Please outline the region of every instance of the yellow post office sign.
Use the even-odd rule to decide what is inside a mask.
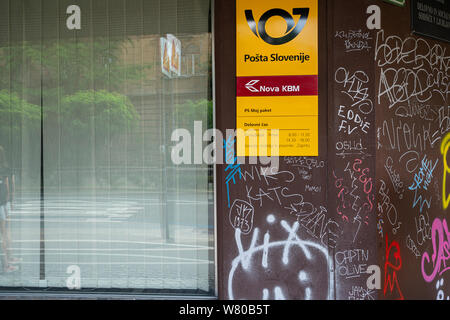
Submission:
[[[277,141],[277,151],[279,156],[318,156],[318,0],[236,0],[237,44],[236,52],[237,66],[236,74],[237,84],[237,156],[245,156],[274,155],[271,142]],[[267,139],[266,144],[238,135],[250,135],[263,131],[259,139]],[[277,140],[271,140],[271,130],[278,130]],[[268,150],[261,150],[261,146],[266,146]],[[253,134],[247,134],[250,130]]]

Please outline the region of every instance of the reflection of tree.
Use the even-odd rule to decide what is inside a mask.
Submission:
[[[25,125],[30,126],[35,126],[40,120],[40,110],[39,106],[31,104],[21,98],[15,93],[5,90],[0,90],[0,124],[1,136],[6,136],[8,131],[14,134],[18,134],[17,130],[20,130],[21,127]]]
[[[48,170],[56,169],[54,157],[60,157],[63,166],[89,166],[90,153],[94,152],[101,158],[100,152],[105,152],[119,136],[128,132],[138,124],[139,117],[134,106],[126,96],[121,93],[128,83],[143,79],[151,67],[147,65],[128,63],[125,59],[126,48],[133,45],[132,41],[103,38],[89,39],[57,40],[37,44],[24,42],[17,45],[0,49],[0,68],[5,71],[0,74],[0,88],[8,88],[12,91],[0,91],[0,122],[2,129],[25,126],[40,127],[41,103],[44,120],[45,148],[50,160]],[[38,159],[40,155],[28,153],[28,157]],[[60,148],[59,140],[66,145],[71,147]],[[37,134],[31,144],[38,144]],[[74,157],[73,153],[81,153],[81,156]],[[5,119],[13,119],[8,124]]]
[[[72,143],[72,147],[67,149],[63,157],[65,165],[72,165],[71,160],[77,159],[77,165],[86,166],[93,155],[90,149],[95,148],[96,156],[102,158],[113,145],[116,138],[123,133],[131,132],[138,122],[139,116],[130,100],[124,95],[114,92],[109,92],[105,90],[84,90],[79,91],[72,95],[65,96],[61,101],[57,109],[51,107],[47,109],[46,116],[46,120],[50,128],[57,128],[59,123],[61,136],[59,138],[64,142]]]
[[[190,130],[194,125],[194,121],[207,121],[207,128],[209,129],[213,127],[213,104],[211,100],[204,99],[200,99],[195,101],[188,100],[182,104],[177,105],[177,117],[179,120],[179,126]]]
[[[16,150],[17,150],[20,145],[23,137],[31,141],[33,137],[39,137],[39,132],[40,118],[41,112],[39,106],[31,104],[18,96],[18,95],[7,90],[0,90],[0,145],[4,146],[8,154],[8,160],[11,164],[14,162],[11,152],[14,145]],[[30,146],[35,152],[39,151],[39,147],[35,145]],[[22,129],[26,127],[26,131]]]
[[[123,129],[123,124],[134,124],[139,117],[133,105],[127,97],[118,93],[113,93],[103,90],[96,91],[92,90],[78,91],[76,94],[64,97],[60,106],[60,114],[62,117],[63,125],[68,134],[73,136],[86,134],[89,130],[89,127],[92,122],[95,123],[95,130],[102,129],[98,134],[105,138],[108,134],[113,136],[122,133]],[[90,118],[91,123],[86,119]]]

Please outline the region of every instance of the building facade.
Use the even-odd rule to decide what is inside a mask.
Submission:
[[[317,0],[275,1],[234,0],[0,0],[0,174],[8,185],[9,201],[5,201],[1,222],[3,271],[0,275],[0,297],[70,297],[147,298],[351,300],[404,299],[449,299],[450,291],[448,210],[450,126],[449,56],[450,1]],[[252,127],[260,132],[265,127],[279,130],[280,157],[258,151],[241,155],[239,137],[226,133]]]

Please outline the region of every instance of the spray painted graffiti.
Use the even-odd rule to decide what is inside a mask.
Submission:
[[[450,195],[446,190],[447,175],[450,174],[450,167],[447,161],[447,155],[448,151],[450,148],[450,133],[448,133],[443,140],[441,146],[441,153],[443,156],[444,169],[442,185],[443,185],[442,195],[443,207],[445,209],[447,209],[450,203]]]
[[[414,218],[416,226],[416,238],[417,242],[421,247],[427,240],[431,240],[431,229],[429,216],[427,211],[425,214],[420,214],[418,218],[416,217]]]
[[[438,160],[438,158],[434,164],[433,165],[433,161],[427,159],[427,155],[425,155],[422,161],[420,171],[415,174],[413,183],[409,188],[410,190],[414,190],[422,188],[422,189],[427,190],[428,190],[429,183],[430,184],[433,177],[433,172],[437,166]]]
[[[229,219],[231,224],[233,228],[241,230],[242,234],[249,234],[253,228],[253,224],[254,210],[253,206],[247,202],[242,200],[236,199],[233,203],[230,210],[229,215]]]
[[[393,190],[394,188],[395,193],[399,195],[399,199],[403,199],[404,187],[404,185],[402,181],[401,182],[400,174],[395,171],[394,166],[394,160],[389,155],[386,160],[384,167],[389,176],[390,179],[393,185]]]
[[[402,224],[399,220],[399,214],[391,199],[389,194],[389,190],[386,185],[386,183],[382,180],[380,180],[381,183],[380,188],[378,193],[380,197],[380,199],[377,205],[378,213],[386,215],[387,219],[392,227],[392,231],[394,235],[397,234],[398,230]],[[378,226],[379,231],[383,223],[384,225],[384,220],[380,218]]]
[[[373,290],[368,289],[361,286],[352,286],[352,288],[350,292],[349,290],[348,296],[348,300],[375,300],[373,294],[374,296],[375,291]]]
[[[371,82],[368,76],[365,72],[360,70],[355,72],[352,74],[342,66],[336,70],[335,75],[335,82],[342,85],[343,89],[341,92],[347,95],[353,101],[352,107],[357,106],[360,113],[365,115],[370,114],[373,110],[373,103],[369,97],[369,89],[368,84]]]
[[[418,249],[415,243],[412,239],[410,235],[409,234],[406,240],[406,245],[409,250],[413,253],[416,258],[422,257],[421,256],[420,251]]]
[[[364,32],[360,29],[358,30],[336,31],[335,36],[336,39],[343,39],[346,52],[365,51],[369,51],[371,48],[369,42],[372,38],[370,37],[369,32]]]
[[[450,110],[448,106],[450,90],[450,59],[448,45],[437,42],[433,42],[414,36],[403,38],[381,30],[376,34],[374,58],[376,68],[377,80],[375,84],[377,116],[377,150],[377,172],[378,191],[377,200],[378,226],[379,237],[386,237],[384,295],[386,299],[403,299],[409,296],[414,299],[431,298],[446,299],[445,291],[450,285],[440,280],[448,275],[450,245],[447,224],[441,213],[442,207],[445,211],[450,203],[448,184],[444,180],[441,189],[441,158],[443,162],[444,179],[449,172],[447,155],[450,148],[449,120]],[[436,291],[432,290],[426,283],[436,283]],[[416,281],[415,277],[424,278],[426,281]],[[415,288],[408,293],[406,286]],[[407,280],[415,282],[406,284]]]
[[[332,113],[328,153],[319,157],[283,157],[284,166],[278,174],[265,176],[258,167],[227,168],[229,173],[234,169],[241,170],[227,177],[230,184],[235,182],[240,200],[229,199],[229,217],[236,247],[226,262],[228,276],[225,293],[231,299],[315,299],[319,297],[357,300],[423,298],[449,299],[450,249],[448,226],[441,209],[447,210],[450,204],[449,177],[450,121],[449,90],[450,60],[448,47],[414,36],[404,39],[381,30],[366,34],[376,38],[376,48],[371,50],[367,70],[364,59],[356,58],[353,64],[342,58],[345,52],[337,52],[331,65],[336,66],[330,101],[335,107]],[[379,279],[372,286],[361,284],[375,263],[376,252],[385,256],[373,278]],[[321,272],[325,286],[317,287],[311,265]],[[347,39],[348,35],[338,31],[334,38]],[[377,231],[382,245],[378,250],[375,236]]]
[[[448,296],[445,298],[446,293],[444,292],[445,284],[444,279],[441,279],[436,282],[436,287],[437,293],[436,300],[442,301],[443,300],[450,300],[450,296]]]
[[[355,242],[362,225],[369,226],[369,218],[375,207],[374,203],[375,197],[373,193],[373,179],[369,168],[363,164],[363,160],[355,158],[353,162],[348,162],[343,174],[348,173],[346,176],[337,176],[335,172],[332,173],[335,180],[334,186],[336,187],[338,192],[337,195],[338,205],[336,209],[337,212],[344,222],[354,224],[356,228],[353,239],[353,242]],[[345,182],[345,177],[349,177],[351,184]]]
[[[335,145],[336,155],[337,156],[342,158],[343,159],[347,158],[345,157],[357,156],[363,159],[373,156],[369,154],[367,148],[363,146],[361,137],[359,140],[353,139],[345,139],[341,141],[337,141]]]
[[[447,50],[439,44],[432,45],[425,40],[421,38],[408,37],[404,39],[394,35],[386,37],[384,30],[380,30],[377,34],[375,52],[375,60],[380,70],[380,76],[378,102],[381,103],[381,97],[387,100],[389,109],[400,103],[406,102],[414,98],[421,102],[427,102],[433,98],[447,100],[450,92],[449,88],[450,84],[447,78],[449,56],[446,55]],[[404,67],[396,68],[390,66],[401,65]]]
[[[311,213],[302,213],[297,210],[295,214],[299,223],[300,223],[301,227],[305,229],[307,233],[314,238],[321,241],[322,244],[329,248],[335,248],[339,238],[342,233],[340,225],[335,221],[327,216],[327,211],[325,207],[320,207],[320,209],[316,209]]]
[[[345,279],[358,278],[362,275],[366,276],[367,270],[367,263],[369,259],[369,250],[365,249],[351,249],[347,250],[341,251],[335,253],[335,258],[337,274]]]
[[[232,136],[228,136],[227,140],[224,140],[224,145],[226,161],[227,165],[224,170],[226,174],[225,182],[227,190],[227,194],[228,208],[230,208],[230,183],[236,184],[236,175],[238,175],[238,178],[241,179],[241,164],[237,163],[237,158],[234,153],[234,147],[236,139]]]
[[[428,199],[422,194],[418,195],[421,190],[427,191],[433,177],[433,173],[438,163],[439,159],[438,158],[434,164],[432,160],[428,160],[426,154],[421,162],[421,166],[419,170],[414,176],[414,180],[413,185],[409,186],[409,190],[413,190],[415,194],[413,204],[412,206],[414,209],[419,202],[419,207],[421,213],[425,205],[429,208],[431,207],[431,201],[432,197],[430,195]]]
[[[256,299],[290,299],[289,292],[286,287],[292,280],[291,276],[282,280],[283,275],[295,273],[298,284],[304,291],[303,296],[304,300],[315,299],[323,295],[323,286],[320,290],[314,285],[321,281],[327,287],[325,299],[333,299],[334,278],[328,274],[333,262],[329,256],[326,248],[313,242],[300,239],[298,235],[300,225],[297,221],[290,225],[287,221],[283,220],[278,224],[274,215],[267,215],[267,223],[271,226],[279,228],[285,231],[286,239],[271,241],[271,233],[267,229],[262,238],[262,244],[257,243],[261,241],[259,228],[254,228],[249,247],[244,249],[241,237],[242,233],[240,229],[235,229],[235,238],[238,254],[232,261],[228,279],[228,295],[229,299],[251,298]],[[251,297],[240,297],[243,285],[241,281],[252,281],[256,284],[263,284],[263,288],[256,285],[246,287],[251,288],[252,292],[247,294]],[[274,269],[280,275],[275,282],[270,276]],[[320,273],[316,274],[318,266],[322,266]],[[306,265],[311,265],[308,270]],[[240,290],[234,291],[239,286]],[[287,271],[282,272],[283,268]]]

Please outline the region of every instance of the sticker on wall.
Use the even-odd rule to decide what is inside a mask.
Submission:
[[[318,0],[282,0],[274,2],[270,0],[236,0],[236,25],[237,93],[237,123],[238,135],[257,132],[267,130],[269,135],[261,134],[260,139],[264,138],[271,142],[270,130],[278,129],[279,148],[278,156],[318,156]],[[237,156],[258,156],[272,153],[268,142],[266,150],[261,151],[262,142],[258,142],[259,148],[252,139],[241,139],[237,141],[245,141],[245,147],[237,146]]]

